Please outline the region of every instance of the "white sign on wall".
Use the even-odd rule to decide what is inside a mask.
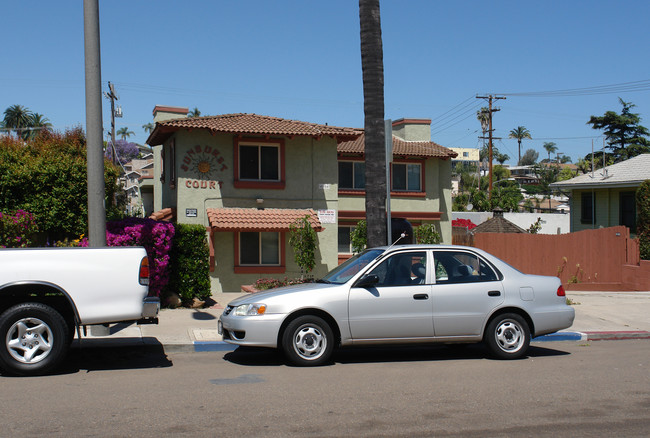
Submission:
[[[329,210],[318,210],[318,216],[321,223],[322,224],[332,224],[336,223],[336,210],[331,209]]]

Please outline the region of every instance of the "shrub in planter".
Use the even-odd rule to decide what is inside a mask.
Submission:
[[[175,224],[175,233],[171,253],[171,272],[168,290],[179,295],[184,304],[188,304],[195,298],[203,301],[211,296],[209,269],[209,250],[206,237],[206,228],[200,225]]]

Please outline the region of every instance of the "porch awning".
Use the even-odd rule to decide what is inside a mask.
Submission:
[[[309,221],[312,227],[316,231],[322,231],[323,228],[316,212],[311,209],[279,209],[267,208],[263,209],[251,208],[208,208],[207,212],[209,223],[212,231],[223,232],[269,231],[278,232],[288,232],[290,225],[295,223],[297,220],[309,215]]]

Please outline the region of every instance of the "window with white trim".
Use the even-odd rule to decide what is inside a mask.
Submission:
[[[280,181],[280,149],[279,145],[267,144],[245,144],[239,143],[239,179],[253,181]]]
[[[239,252],[240,258],[239,262],[241,266],[250,266],[269,265],[276,266],[280,265],[280,233],[276,232],[241,232],[239,235]]]
[[[422,187],[421,174],[422,176],[422,167],[420,163],[392,163],[392,191],[421,191]]]
[[[361,161],[338,161],[339,177],[339,189],[365,189],[365,162]]]

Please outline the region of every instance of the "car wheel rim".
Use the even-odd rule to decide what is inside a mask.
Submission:
[[[496,329],[495,336],[498,345],[504,352],[513,353],[521,349],[525,341],[525,336],[524,331],[521,326],[514,321],[510,320],[505,320],[498,325]]]
[[[301,327],[295,332],[293,346],[297,354],[302,358],[308,360],[314,360],[319,358],[324,353],[327,346],[327,339],[323,332],[319,327],[311,325]]]
[[[19,362],[27,364],[31,364],[39,362],[45,359],[50,353],[52,349],[53,334],[49,326],[43,321],[37,318],[24,318],[14,323],[10,328],[6,337],[6,347],[13,358]]]

